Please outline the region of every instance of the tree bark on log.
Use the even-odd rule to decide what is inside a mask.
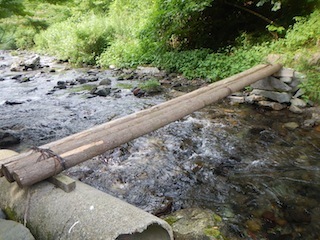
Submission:
[[[50,143],[44,145],[37,149],[31,150],[0,162],[1,166],[1,171],[8,181],[16,181],[21,187],[28,186],[57,174],[64,170],[94,157],[143,135],[158,129],[170,123],[180,119],[195,111],[215,102],[261,79],[271,75],[281,69],[281,64],[274,65],[259,65],[241,73],[212,84],[158,105],[106,123]],[[44,154],[48,158],[43,158]],[[48,148],[48,152],[44,151]]]

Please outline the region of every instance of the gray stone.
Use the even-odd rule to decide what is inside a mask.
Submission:
[[[315,126],[316,124],[316,120],[314,119],[308,119],[303,122],[303,127],[306,128],[311,128]]]
[[[297,114],[301,114],[303,111],[303,110],[296,106],[292,105],[289,107],[289,109],[290,111]]]
[[[264,96],[265,97],[278,102],[281,103],[289,103],[292,96],[292,94],[283,92],[283,93],[271,91],[268,91],[255,89],[252,92],[252,94]]]
[[[240,96],[229,96],[228,98],[232,104],[239,103],[244,103],[245,102],[245,98]]]
[[[106,79],[101,80],[99,84],[100,85],[110,85],[111,84],[111,80],[108,78],[104,78]]]
[[[40,68],[41,64],[40,66],[40,56],[36,55],[37,56],[34,56],[24,61],[23,65],[25,66],[25,70],[30,69],[34,70]]]
[[[20,138],[14,133],[10,131],[8,131],[0,130],[0,147],[4,147],[14,145],[20,143]]]
[[[302,96],[305,92],[303,89],[299,89],[295,94],[293,97],[293,98],[297,98]]]
[[[304,108],[305,106],[306,108],[307,103],[301,99],[297,98],[293,98],[290,100],[291,104],[292,105],[298,107]]]
[[[293,88],[287,85],[287,84],[276,78],[272,77],[270,79],[271,85],[273,88],[279,91],[291,91],[292,89]]]
[[[275,73],[274,76],[279,77],[293,77],[294,75],[294,71],[295,73],[294,69],[286,68],[282,68],[279,72]]]
[[[284,83],[291,83],[292,82],[292,78],[290,77],[281,77],[278,79]]]
[[[292,130],[294,130],[299,127],[299,124],[295,122],[289,122],[287,124],[286,122],[283,126],[287,129]]]
[[[262,101],[266,99],[262,96],[253,94],[248,95],[250,96],[245,97],[245,101],[248,103],[253,103],[258,101]]]
[[[33,240],[35,239],[30,232],[28,228],[25,227],[21,224],[20,223],[9,220],[6,220],[0,219],[0,239],[11,240]]]
[[[292,92],[295,92],[300,88],[298,87],[301,82],[299,79],[295,78],[293,78],[292,82],[288,85],[292,88]]]
[[[274,88],[271,84],[271,80],[270,82],[271,77],[267,77],[267,78],[262,79],[252,84],[251,83],[251,87],[255,89],[268,90],[274,90]]]
[[[13,63],[10,68],[10,71],[25,71],[30,69],[31,70],[39,69],[41,67],[40,62],[40,57],[36,55],[26,60],[21,59]]]
[[[276,102],[264,101],[260,101],[259,100],[258,105],[265,107],[268,107],[274,110],[278,111],[283,109],[287,107],[287,105],[278,103]]]
[[[106,97],[107,96],[111,93],[111,88],[103,86],[98,86],[93,92],[93,94],[100,96]]]
[[[137,66],[137,71],[135,71],[139,74],[156,74],[160,73],[160,70],[158,68],[154,67],[145,67],[139,66],[138,68]]]

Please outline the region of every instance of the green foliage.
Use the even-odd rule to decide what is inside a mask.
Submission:
[[[149,93],[153,93],[160,92],[161,90],[161,85],[158,80],[154,79],[151,79],[147,81],[140,84],[139,85],[138,87],[143,90]]]
[[[0,18],[5,18],[9,17],[13,15],[24,15],[26,14],[25,9],[23,4],[23,0],[0,0]]]
[[[96,64],[96,59],[109,44],[114,30],[108,25],[103,17],[100,17],[93,14],[89,14],[81,19],[76,19],[70,18],[66,21],[51,25],[47,30],[36,36],[35,41],[38,48],[51,54],[56,55],[62,59],[66,59],[75,64],[84,64],[82,63],[92,64]]]

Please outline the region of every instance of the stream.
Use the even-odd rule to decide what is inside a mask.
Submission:
[[[301,126],[308,114],[294,114],[287,110],[273,111],[252,105],[231,105],[228,100],[223,100],[194,113],[182,119],[67,170],[68,175],[109,194],[113,195],[157,216],[162,216],[180,209],[196,207],[212,210],[222,217],[224,225],[221,230],[226,239],[265,239],[269,240],[320,239],[320,127],[291,129],[283,128],[285,123],[296,122]],[[0,147],[21,151],[53,141],[103,123],[155,105],[170,99],[172,91],[190,91],[193,87],[186,84],[168,85],[161,94],[135,97],[130,89],[122,88],[126,85],[137,86],[141,78],[125,79],[119,78],[119,71],[93,68],[72,68],[66,63],[59,62],[49,56],[41,56],[41,68],[24,71],[10,71],[10,66],[19,59],[31,57],[31,53],[19,52],[14,55],[9,52],[0,51],[0,135],[9,138],[7,145]],[[110,93],[104,97],[93,94],[91,89],[107,78],[109,82],[108,88]],[[144,80],[151,76],[144,75]]]

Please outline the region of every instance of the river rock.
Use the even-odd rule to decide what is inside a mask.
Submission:
[[[29,229],[25,227],[21,224],[17,222],[9,220],[6,220],[0,219],[0,239],[9,240],[33,240],[35,239],[31,233],[30,233]]]
[[[289,103],[292,96],[292,94],[284,92],[282,93],[278,92],[270,91],[255,89],[251,92],[251,94],[260,95],[270,99],[276,101],[280,103]]]
[[[295,122],[287,122],[289,123],[285,123],[283,126],[287,129],[290,130],[294,130],[299,127],[299,124]]]
[[[299,114],[303,113],[303,110],[298,107],[299,106],[291,105],[289,108],[290,111],[294,113]]]
[[[219,230],[222,221],[221,217],[217,215],[212,211],[208,209],[191,208],[189,209],[183,209],[175,212],[164,219],[170,223],[173,229],[174,235],[174,240],[210,240],[223,239]]]
[[[278,111],[283,109],[287,107],[287,105],[276,102],[266,101],[259,101],[258,104],[259,106],[268,107],[274,110]]]
[[[290,101],[291,105],[298,107],[303,108],[307,106],[307,103],[301,99],[297,98],[292,98]]]
[[[270,79],[271,86],[276,90],[279,91],[291,91],[292,89],[293,88],[289,86],[285,83],[276,78],[272,77]]]
[[[92,94],[105,97],[109,95],[110,95],[111,91],[111,89],[112,88],[103,86],[99,86],[95,88],[91,91]]]
[[[160,70],[158,68],[154,67],[144,67],[140,66],[138,67],[137,68],[136,73],[142,75],[140,74],[145,74],[150,75],[159,74],[160,72]]]
[[[13,63],[10,68],[10,71],[20,71],[35,70],[40,68],[41,67],[40,62],[40,57],[36,55],[37,56],[33,56],[26,60],[21,60],[21,59]]]
[[[14,145],[20,143],[20,138],[18,137],[13,133],[9,131],[0,130],[0,147],[5,147]]]
[[[279,77],[292,77],[290,78],[294,77],[295,70],[290,68],[282,68],[281,70],[274,74],[274,76]]]
[[[100,85],[110,85],[112,81],[108,78],[104,78],[106,79],[102,79],[99,84]]]
[[[270,91],[274,90],[274,88],[271,84],[271,80],[270,79],[274,77],[268,77],[263,79],[262,79],[252,84],[251,83],[251,87],[255,89],[266,90],[272,90]]]
[[[31,69],[32,70],[39,69],[41,67],[40,62],[40,56],[36,56],[38,55],[34,56],[24,61],[25,70]]]

